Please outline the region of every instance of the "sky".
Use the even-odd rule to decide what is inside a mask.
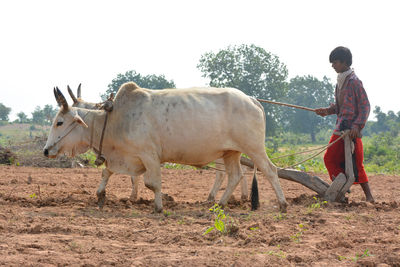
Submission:
[[[47,0],[1,0],[0,5],[0,102],[12,109],[9,119],[14,120],[17,113],[23,111],[30,117],[35,107],[50,104],[57,106],[52,90],[57,85],[70,101],[66,88],[68,84],[75,92],[79,83],[82,83],[82,98],[87,101],[98,102],[112,80],[120,73],[133,70],[143,75],[157,74],[174,81],[178,88],[207,85],[208,82],[197,68],[201,55],[211,51],[216,52],[231,45],[254,44],[279,57],[289,70],[289,79],[296,76],[311,75],[321,79],[325,75],[335,84],[336,74],[328,60],[329,54],[336,46],[349,46],[353,55],[353,68],[363,82],[373,109],[377,104],[385,112],[392,110],[397,113],[400,109],[400,86],[397,78],[400,73],[400,33],[400,3],[395,0],[370,1],[366,0],[294,0],[264,1],[206,0],[199,1],[167,0],[126,1],[78,0],[61,1]]]

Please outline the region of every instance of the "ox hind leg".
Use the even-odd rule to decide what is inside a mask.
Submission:
[[[247,180],[245,176],[243,175],[242,174],[241,183],[241,200],[243,201],[247,201],[248,199],[248,191]],[[247,169],[245,166],[245,170]]]
[[[220,188],[225,176],[225,166],[222,158],[220,158],[216,160],[215,161],[217,169],[222,169],[216,171],[216,175],[214,184],[208,196],[208,197],[207,201],[212,202],[214,202],[217,193]]]
[[[229,199],[240,180],[243,176],[240,164],[240,159],[241,153],[236,151],[231,151],[224,156],[224,158],[225,168],[228,175],[228,181],[226,189],[222,197],[219,202],[220,205],[226,205],[228,200]]]
[[[255,152],[246,153],[253,161],[255,165],[264,175],[267,178],[274,190],[278,200],[281,212],[286,212],[288,203],[287,203],[281,187],[277,173],[277,168],[270,160],[265,152],[263,147]]]
[[[98,200],[98,205],[100,209],[102,209],[104,205],[106,197],[106,193],[105,189],[107,185],[109,178],[113,173],[106,168],[102,170],[102,180],[98,188],[96,193]]]
[[[222,170],[217,170],[216,172],[216,176],[214,184],[208,196],[208,197],[207,201],[212,202],[214,202],[217,193],[220,188],[223,181],[225,177],[225,166],[222,158],[220,158],[215,161],[217,168]],[[243,177],[241,181],[241,199],[245,201],[248,199],[248,195],[247,180]]]
[[[130,197],[130,200],[133,202],[137,200],[138,196],[138,186],[140,178],[140,176],[139,175],[133,176],[132,174],[131,179],[132,185],[132,189]]]
[[[213,202],[215,201],[215,197],[217,193],[220,188],[225,176],[225,172],[223,171],[218,171],[217,169],[216,174],[216,176],[214,184],[208,196],[207,201],[209,202]]]

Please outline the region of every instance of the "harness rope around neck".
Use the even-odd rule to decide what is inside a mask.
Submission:
[[[107,124],[108,117],[109,113],[113,110],[113,105],[111,96],[102,106],[100,109],[104,109],[106,112],[105,118],[102,131],[100,140],[99,149],[97,157],[95,161],[95,165],[98,166],[102,165],[105,161],[105,159],[103,155],[102,154],[102,149],[104,136]],[[93,130],[93,126],[92,128],[91,141],[91,146],[92,144]]]

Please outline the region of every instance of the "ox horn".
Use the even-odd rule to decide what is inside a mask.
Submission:
[[[77,103],[79,101],[77,99],[70,88],[69,85],[67,86],[68,92],[70,95],[74,103]]]
[[[65,98],[57,86],[55,89],[54,87],[54,94],[57,101],[58,105],[63,107],[64,111],[67,111],[68,109],[68,104]]]
[[[80,98],[81,98],[81,83],[80,83],[77,90],[77,97]]]

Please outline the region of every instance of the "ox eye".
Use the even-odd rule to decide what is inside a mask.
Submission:
[[[55,125],[60,126],[64,123],[62,121],[58,121],[60,122],[56,122],[58,123]]]

